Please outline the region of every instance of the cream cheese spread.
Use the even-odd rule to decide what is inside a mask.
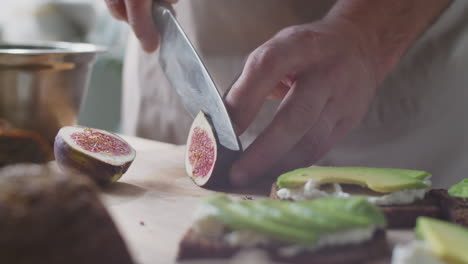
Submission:
[[[393,253],[392,260],[391,264],[418,264],[422,263],[427,264],[445,264],[447,263],[435,257],[430,251],[429,247],[425,242],[416,240],[409,243],[405,245],[398,245],[393,249]]]
[[[225,225],[214,216],[215,212],[212,212],[217,209],[213,207],[200,206],[197,209],[194,216],[195,221],[195,225],[193,227],[194,231],[199,234],[203,234],[204,236],[216,238],[221,236],[224,232]]]
[[[377,228],[376,226],[370,226],[365,228],[358,228],[340,231],[339,232],[327,234],[320,237],[316,246],[310,247],[303,246],[299,245],[287,246],[280,248],[279,253],[283,256],[293,256],[303,251],[313,251],[328,246],[334,246],[347,245],[358,244],[370,240],[373,236]]]
[[[331,192],[324,191],[319,189],[320,185],[315,179],[309,179],[303,187],[294,189],[282,188],[277,191],[277,196],[281,199],[285,200],[289,199],[297,201],[330,196],[344,198],[348,198],[352,196],[351,194],[344,192],[339,184],[333,184],[334,190]],[[417,200],[423,199],[427,190],[426,187],[422,189],[407,189],[379,196],[367,196],[368,201],[377,205],[394,205],[409,204]],[[427,179],[423,182],[430,185],[429,179]]]
[[[229,245],[233,246],[252,247],[260,245],[266,245],[268,244],[270,240],[268,237],[253,231],[241,230],[236,230],[238,231],[233,231],[225,234],[223,235],[222,240],[229,244]]]

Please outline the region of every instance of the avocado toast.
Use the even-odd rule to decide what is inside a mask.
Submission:
[[[218,259],[228,258],[244,250],[257,249],[264,251],[273,260],[290,263],[365,263],[369,261],[387,256],[389,251],[385,236],[386,219],[380,209],[363,198],[355,198],[345,199],[332,197],[313,200],[296,202],[268,200],[235,201],[223,195],[216,195],[203,200],[196,212],[194,224],[186,234],[182,240],[179,247],[178,260],[201,259],[213,258]]]
[[[411,264],[415,263],[448,264],[459,264],[468,263],[468,251],[466,250],[468,243],[468,228],[444,221],[436,219],[424,217],[418,217],[415,232],[418,239],[406,244],[399,244],[393,249],[392,264]]]
[[[440,217],[441,211],[438,200],[428,192],[430,185],[430,174],[423,171],[398,169],[355,167],[309,167],[295,170],[281,175],[273,185],[270,197],[274,199],[298,201],[330,196],[347,198],[357,196],[365,197],[370,202],[380,206],[386,216],[389,228],[409,228],[413,227],[418,216]]]
[[[436,189],[430,190],[429,195],[433,197],[439,201],[441,212],[441,218],[463,226],[468,227],[468,178],[459,183],[454,185],[448,191],[444,189]]]

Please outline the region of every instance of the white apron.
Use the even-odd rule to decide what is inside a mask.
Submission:
[[[468,176],[468,117],[468,20],[468,1],[458,0],[453,2],[437,21],[426,31],[406,54],[397,69],[378,90],[375,99],[363,124],[337,145],[319,164],[323,165],[392,167],[425,170],[433,174],[433,186],[444,187],[451,185]],[[226,91],[239,75],[248,54],[283,28],[320,19],[335,2],[331,0],[297,0],[293,1],[275,0],[183,0],[175,6],[178,18],[202,57],[221,91]],[[136,39],[130,38],[124,73],[123,122],[124,133],[179,144],[185,143],[191,121],[176,93],[168,84],[158,65],[157,53],[149,55],[142,52]],[[267,101],[253,124],[241,138],[245,146],[249,144],[271,119],[277,106],[277,102]]]

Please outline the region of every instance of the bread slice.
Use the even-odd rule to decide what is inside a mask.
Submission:
[[[51,143],[47,142],[45,139],[35,132],[21,129],[3,128],[0,121],[0,167],[20,163],[33,163],[42,164],[47,162],[53,160],[53,151]]]
[[[443,189],[433,189],[429,191],[429,196],[433,197],[433,199],[437,199],[439,201],[441,212],[441,218],[448,221],[467,227],[468,227],[468,199],[453,197],[449,195],[447,190]]]
[[[348,245],[332,247],[327,247],[314,251],[305,251],[293,256],[284,256],[279,253],[278,248],[270,247],[261,247],[257,248],[266,252],[272,261],[278,261],[282,263],[306,264],[338,264],[345,263],[349,264],[356,263],[370,263],[382,259],[387,259],[390,255],[390,249],[386,239],[386,234],[384,230],[378,230],[371,239],[360,244]],[[233,247],[218,239],[209,238],[198,235],[191,228],[185,235],[180,243],[177,260],[179,261],[201,259],[224,259],[231,258],[244,249],[240,247]]]
[[[423,200],[417,201],[413,203],[406,205],[380,206],[385,215],[387,219],[388,228],[395,229],[403,228],[401,229],[412,228],[415,226],[417,217],[422,216],[440,218],[441,214],[441,211],[438,200],[432,195],[428,192],[425,196]],[[278,187],[275,182],[271,189],[270,198],[275,199],[280,199],[277,195]]]
[[[17,264],[40,263],[55,264],[104,263],[127,264],[133,263],[125,244],[110,216],[100,200],[94,184],[85,176],[64,174],[46,165],[27,165],[23,164],[5,167],[0,172],[0,263],[13,263]]]

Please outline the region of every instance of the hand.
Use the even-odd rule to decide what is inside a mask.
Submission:
[[[105,0],[106,3],[112,15],[117,19],[125,21],[129,23],[138,39],[139,39],[144,50],[148,52],[152,52],[156,50],[159,44],[159,34],[153,22],[151,8],[154,0]],[[173,4],[179,1],[177,0],[163,0],[166,2]]]
[[[275,172],[277,177],[282,172],[311,165],[322,157],[341,139],[360,123],[366,114],[380,80],[370,43],[354,25],[346,21],[325,21],[290,27],[283,30],[257,49],[249,56],[243,72],[226,97],[227,106],[240,134],[251,124],[267,97],[282,100],[276,114],[271,122],[233,166],[230,177],[232,184],[239,186],[246,185],[269,172]]]

